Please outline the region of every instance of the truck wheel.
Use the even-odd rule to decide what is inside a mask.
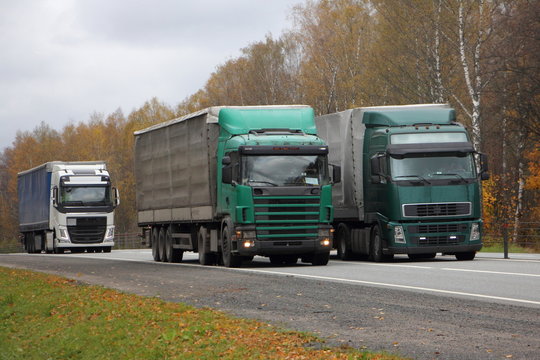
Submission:
[[[382,251],[383,246],[379,228],[378,226],[374,226],[371,233],[370,252],[370,260],[376,262],[380,262],[389,261],[393,259],[393,255],[384,255]]]
[[[103,252],[106,253],[110,253],[112,249],[112,247],[110,246],[105,246],[107,247],[103,247]]]
[[[432,259],[436,257],[436,253],[428,253],[424,254],[408,254],[408,256],[410,260],[425,259]]]
[[[314,254],[311,263],[315,266],[320,266],[327,265],[327,264],[329,260],[329,252],[327,253],[320,253]]]
[[[349,260],[353,257],[353,253],[351,249],[351,233],[349,227],[345,224],[342,223],[338,225],[337,238],[337,251],[338,257],[342,260]]]
[[[158,227],[152,227],[151,239],[152,245],[152,254],[154,261],[160,261],[159,248],[159,231]]]
[[[55,254],[64,254],[65,249],[64,248],[60,248],[55,246],[53,251],[54,251]]]
[[[170,263],[177,263],[182,261],[183,257],[183,250],[181,249],[177,249],[173,248],[173,245],[172,234],[170,226],[169,226],[165,234],[166,251],[167,255],[166,257]]]
[[[270,263],[274,265],[292,265],[296,264],[298,260],[298,256],[296,255],[271,255],[273,256],[269,256]]]
[[[231,268],[240,267],[242,261],[242,257],[234,255],[231,251],[232,244],[232,239],[231,232],[229,226],[225,226],[223,230],[222,237],[222,258],[224,266]]]
[[[31,233],[27,233],[24,235],[25,245],[28,255],[34,253],[34,245],[35,241],[34,238],[34,234],[33,232]]]
[[[198,253],[199,263],[202,265],[212,265],[216,262],[215,255],[209,251],[209,247],[208,234],[207,230],[203,225],[199,229],[197,237],[198,241]]]
[[[166,256],[166,252],[165,247],[166,246],[165,241],[165,230],[163,226],[159,231],[158,242],[158,247],[159,255],[161,262],[168,262],[168,260]]]
[[[455,255],[456,259],[462,261],[469,261],[474,259],[475,257],[476,252],[474,251],[470,252],[456,253]]]

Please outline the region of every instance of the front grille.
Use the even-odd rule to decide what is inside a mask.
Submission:
[[[426,225],[416,225],[408,226],[408,232],[412,234],[417,233],[446,233],[467,232],[468,228],[467,224],[430,224]]]
[[[318,229],[320,202],[320,196],[254,196],[255,220],[257,236],[258,240],[276,240],[283,239],[292,240],[297,239],[316,238],[318,235]]]
[[[458,235],[456,236],[425,236],[417,237],[419,236],[411,237],[411,242],[419,246],[427,246],[450,245],[456,245],[465,241],[465,235]]]
[[[403,213],[404,217],[432,217],[455,216],[465,216],[471,214],[471,202],[461,202],[459,203],[439,203],[417,204],[407,204],[403,205]]]
[[[103,241],[106,229],[107,219],[106,217],[83,217],[79,218],[68,218],[68,224],[74,221],[77,225],[67,225],[69,235],[72,243],[82,244],[87,243],[99,243]]]

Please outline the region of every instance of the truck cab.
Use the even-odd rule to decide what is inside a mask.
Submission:
[[[364,146],[364,178],[365,215],[367,222],[378,222],[382,240],[381,257],[407,253],[411,259],[435,257],[436,253],[454,254],[458,259],[471,260],[482,245],[481,195],[479,181],[488,177],[485,155],[476,153],[465,127],[455,122],[454,109],[437,107],[416,110],[410,117],[408,112],[378,110],[364,113],[363,122],[366,127]]]
[[[114,244],[114,210],[119,203],[119,197],[117,189],[112,186],[109,173],[104,162],[69,162],[53,161],[42,165],[19,174],[18,184],[20,229],[24,246],[29,253],[34,253],[44,251],[49,252],[62,253],[66,250],[73,252],[93,252],[100,251],[110,252]]]
[[[234,256],[249,257],[256,254],[270,257],[272,263],[293,263],[300,257],[303,261],[326,265],[332,244],[331,223],[333,215],[331,200],[332,182],[327,158],[328,146],[316,134],[312,109],[307,107],[291,111],[286,109],[269,112],[253,111],[248,115],[249,109],[222,109],[219,116],[221,129],[218,153],[222,166],[222,185],[218,187],[218,210],[230,216],[230,226],[234,227],[231,244]],[[251,122],[240,125],[239,119],[249,117]],[[339,181],[339,167],[332,178]]]

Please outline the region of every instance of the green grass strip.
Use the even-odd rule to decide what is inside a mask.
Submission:
[[[23,359],[232,359],[399,359],[394,356],[383,354],[373,354],[348,348],[325,348],[321,346],[309,347],[305,345],[322,342],[312,335],[281,330],[273,326],[255,321],[238,319],[210,309],[198,309],[179,303],[169,303],[156,298],[138,296],[96,286],[88,286],[69,279],[28,271],[0,267],[0,359],[12,360]]]

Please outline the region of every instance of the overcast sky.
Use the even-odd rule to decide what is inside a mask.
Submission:
[[[87,121],[93,112],[110,114],[120,107],[126,115],[155,96],[173,107],[202,87],[217,66],[240,55],[240,49],[254,42],[264,40],[265,35],[270,33],[277,39],[285,29],[291,28],[290,16],[293,6],[304,0],[64,0],[0,0],[0,151],[12,144],[18,130],[31,131],[43,121],[56,130],[61,130],[66,124]]]

